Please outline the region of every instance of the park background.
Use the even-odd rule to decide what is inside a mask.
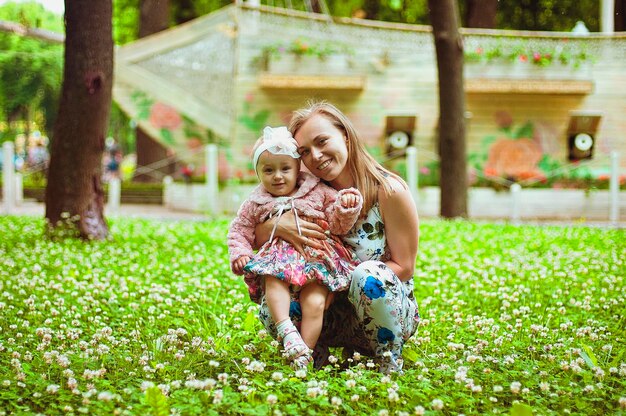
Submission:
[[[277,357],[275,348],[256,320],[256,306],[246,299],[244,283],[230,272],[224,240],[229,218],[213,213],[188,221],[127,218],[107,206],[108,238],[83,242],[69,229],[50,234],[44,216],[0,215],[0,412],[7,414],[507,414],[624,414],[626,407],[624,328],[625,235],[619,225],[586,226],[585,216],[561,227],[432,219],[423,221],[415,278],[422,319],[418,333],[405,345],[405,374],[382,376],[367,357],[351,356],[344,369],[341,350],[333,351],[337,361],[319,372],[295,373]],[[221,189],[250,184],[245,146],[256,137],[251,126],[285,121],[285,110],[309,95],[336,100],[360,123],[373,154],[407,176],[406,156],[396,157],[391,145],[413,140],[420,169],[418,204],[428,185],[437,184],[434,126],[437,118],[434,52],[427,26],[427,2],[327,2],[332,12],[349,20],[333,20],[301,10],[247,7],[208,1],[172,2],[166,25],[174,28],[138,41],[140,2],[115,2],[113,15],[116,62],[132,82],[117,85],[119,102],[112,105],[107,136],[117,139],[106,148],[100,170],[107,182],[105,158],[121,154],[122,187],[128,190],[162,189],[161,180],[169,176],[187,192],[206,179],[201,167],[208,149],[217,149],[222,161]],[[602,29],[598,2],[533,1],[512,6],[498,5],[493,26],[515,32],[463,29],[467,41],[490,38],[489,46],[466,47],[466,64],[481,64],[485,76],[475,83],[467,72],[469,123],[469,178],[481,179],[494,193],[488,199],[510,194],[511,185],[583,188],[583,205],[609,185],[606,175],[610,152],[622,150],[623,142],[613,110],[624,107],[621,98],[623,34],[596,34]],[[62,18],[45,13],[38,4],[0,5],[1,19],[14,22],[35,38],[2,33],[2,140],[42,147],[51,144],[62,76],[62,44],[41,40],[63,32]],[[272,46],[288,41],[322,56],[325,49],[309,48],[334,30],[347,40],[355,30],[364,42],[380,42],[370,33],[382,33],[380,44],[397,46],[401,53],[357,52],[365,75],[300,73],[301,69],[272,73]],[[229,128],[240,129],[230,145],[210,120],[211,112],[192,112],[213,90],[171,95],[129,75],[150,67],[152,75],[161,71],[162,90],[170,90],[174,75],[204,63],[206,72],[229,66],[227,56],[243,61],[242,70],[220,79],[213,73],[206,82],[235,91]],[[515,67],[492,79],[487,71],[507,64],[503,44],[524,45],[530,39],[532,45],[574,44],[575,57],[583,44],[583,68],[563,78],[560,60],[530,53],[513,55],[540,73],[520,76]],[[233,16],[244,20],[250,32],[256,15],[261,29],[275,21],[298,34],[293,39],[249,38],[250,49],[234,48]],[[569,133],[590,135],[594,145],[590,160],[570,161]],[[501,175],[486,175],[485,168],[497,142],[517,156],[495,164]],[[130,157],[144,138],[157,160],[145,162],[139,176]],[[45,186],[45,169],[24,171],[24,192]],[[193,42],[202,42],[196,31],[207,34],[209,62],[196,62],[176,47],[186,44],[195,59],[205,59]],[[571,117],[595,117],[602,112],[598,125],[587,124],[588,131],[569,131]],[[570,32],[582,18],[591,34],[575,35]],[[549,123],[549,133],[536,133],[539,121]],[[558,159],[554,168],[542,169],[546,157]],[[209,45],[224,47],[215,58]],[[472,139],[473,130],[482,125],[485,131]],[[180,97],[192,99],[192,106],[175,101]],[[465,14],[472,2],[458,2]],[[156,54],[146,61],[145,46]],[[362,17],[385,19],[393,23],[375,22]],[[615,30],[624,17],[616,12]],[[275,47],[281,54],[288,49],[285,44]],[[303,91],[300,82],[315,88]],[[267,43],[269,51],[257,60]],[[608,203],[600,210],[606,219]]]

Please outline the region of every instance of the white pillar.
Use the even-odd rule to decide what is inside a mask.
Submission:
[[[14,150],[14,143],[11,141],[6,141],[3,145],[3,199],[4,213],[9,214],[12,212],[15,206],[15,192]]]
[[[512,201],[511,220],[513,224],[519,224],[521,215],[520,214],[521,191],[522,187],[517,183],[513,183],[510,187],[511,197]]]
[[[601,33],[614,33],[614,0],[601,0]]]
[[[206,181],[206,190],[209,212],[215,215],[218,211],[218,152],[217,145],[213,144],[209,144],[205,146],[205,163],[206,171],[205,175]]]
[[[16,205],[21,205],[23,201],[23,176],[21,173],[17,172],[15,174],[15,199]]]
[[[611,161],[610,184],[609,188],[610,190],[610,213],[609,217],[610,221],[613,225],[617,225],[619,218],[619,153],[615,151],[611,151]]]
[[[172,190],[173,178],[172,177],[168,175],[163,178],[163,205],[167,208],[171,208],[171,194]]]
[[[417,150],[414,146],[409,146],[406,150],[406,164],[407,184],[414,200],[417,205],[418,198],[418,169]]]
[[[121,195],[121,180],[116,177],[111,178],[108,184],[108,203],[107,208],[112,212],[118,212],[120,207]]]

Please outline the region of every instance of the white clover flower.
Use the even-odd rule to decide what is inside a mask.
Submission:
[[[425,408],[422,406],[416,406],[414,409],[414,414],[418,416],[423,416],[425,413]]]
[[[521,388],[521,383],[516,381],[514,382],[512,382],[510,386],[510,389],[513,394],[517,394],[520,392]]]
[[[320,393],[320,389],[317,387],[311,387],[307,389],[307,396],[313,398],[317,397]]]
[[[306,369],[297,369],[299,370],[295,371],[295,376],[299,378],[306,378],[307,374],[307,373]]]
[[[390,388],[386,391],[388,391],[388,400],[392,402],[396,402],[399,401],[399,396],[396,390],[391,388]]]
[[[503,386],[499,385],[495,385],[493,386],[493,390],[495,393],[499,393],[503,391]]]
[[[378,416],[389,416],[389,411],[387,409],[383,409],[378,412]]]
[[[277,395],[271,394],[267,396],[267,400],[266,398],[268,404],[273,405],[277,403],[278,399]]]
[[[356,386],[356,381],[353,379],[349,379],[345,381],[345,386],[348,388],[352,388]]]
[[[283,373],[279,372],[273,372],[271,378],[275,381],[279,381],[283,380]]]
[[[620,397],[618,401],[619,405],[622,409],[626,409],[626,397]]]
[[[77,387],[77,381],[75,378],[71,377],[70,377],[67,382],[67,386],[68,388],[73,390],[74,389]]]
[[[342,403],[343,403],[341,399],[335,396],[334,395],[331,399],[331,403],[334,407],[338,407],[342,405]]]
[[[213,397],[213,403],[216,404],[220,404],[223,399],[223,391],[220,389],[216,390],[215,391]]]
[[[550,387],[549,383],[545,382],[541,382],[539,385],[541,391],[545,392],[549,391]]]
[[[46,391],[48,393],[54,394],[57,393],[60,387],[59,385],[55,384],[51,384],[47,386]]]
[[[435,410],[442,410],[444,406],[444,402],[442,400],[438,399],[434,399],[431,403],[431,407]]]
[[[97,397],[99,399],[97,400],[108,402],[108,401],[112,401],[115,397],[116,396],[112,393],[107,391],[103,391],[105,392],[100,392]]]
[[[351,400],[352,402],[356,402],[359,401],[360,397],[358,394],[355,394],[351,396]]]

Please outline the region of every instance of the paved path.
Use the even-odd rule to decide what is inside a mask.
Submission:
[[[105,208],[105,216],[110,217],[122,217],[160,219],[173,220],[209,220],[209,216],[201,213],[197,213],[171,210],[161,205],[151,204],[121,204],[118,212],[113,212]],[[45,206],[43,203],[31,202],[23,202],[12,211],[10,215],[45,216]],[[0,205],[0,215],[6,215],[4,207]]]
[[[168,220],[210,220],[211,216],[204,214],[170,209],[161,205],[149,204],[122,204],[117,212],[112,212],[106,209],[104,214],[108,217],[117,217],[142,218]],[[534,225],[580,226],[589,227],[612,228],[626,229],[626,221],[621,221],[616,225],[612,224],[607,221],[587,221],[531,220],[522,220],[519,224]],[[25,201],[17,207],[10,213],[14,215],[44,216],[45,212],[45,204],[35,202]],[[508,223],[506,219],[491,219],[472,218],[472,221],[490,223]],[[0,215],[5,215],[4,208],[0,202]],[[423,219],[435,217],[420,215]]]

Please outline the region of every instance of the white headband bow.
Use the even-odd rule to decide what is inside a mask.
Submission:
[[[262,142],[255,151],[253,157],[253,166],[258,176],[257,168],[258,160],[261,154],[266,150],[275,155],[287,155],[295,159],[301,158],[297,150],[298,146],[297,143],[287,128],[283,126],[275,128],[273,128],[266,126],[263,131],[263,137]]]

